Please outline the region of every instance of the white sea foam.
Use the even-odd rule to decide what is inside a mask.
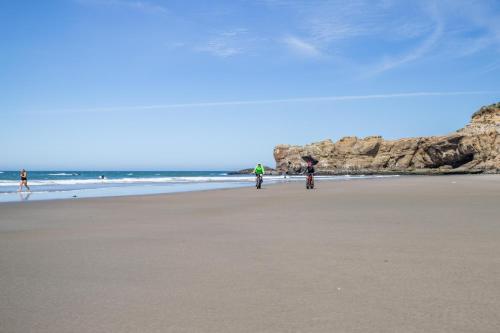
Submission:
[[[29,180],[29,186],[47,186],[62,185],[64,186],[87,185],[136,184],[157,184],[180,183],[246,183],[255,181],[255,176],[251,175],[242,175],[238,176],[203,176],[181,177],[154,177],[136,178],[98,179],[59,179]],[[342,180],[368,178],[378,178],[395,177],[391,175],[363,176],[315,176],[319,180]],[[303,181],[304,176],[290,176],[285,179],[281,176],[265,176],[263,181],[272,183],[286,181]],[[11,186],[18,186],[18,181],[6,180],[0,180],[0,187]]]
[[[47,175],[56,176],[72,176],[76,174],[68,173],[52,173]]]

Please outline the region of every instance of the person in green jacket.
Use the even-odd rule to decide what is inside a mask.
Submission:
[[[259,175],[263,175],[265,172],[264,167],[259,163],[258,163],[254,170],[254,174]]]
[[[256,188],[259,189],[261,188],[262,183],[263,179],[263,175],[265,171],[263,166],[259,163],[258,163],[254,170],[254,174],[256,175]]]

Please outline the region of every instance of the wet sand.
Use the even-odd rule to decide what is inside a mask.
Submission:
[[[305,191],[303,184],[285,184],[265,187],[261,191],[247,188],[152,196],[106,198],[0,204],[0,332],[350,332],[500,332],[500,176],[403,177],[388,179],[319,182],[316,191]]]

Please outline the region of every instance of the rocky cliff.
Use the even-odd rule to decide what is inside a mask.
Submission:
[[[276,161],[276,169],[280,171],[301,172],[305,166],[302,156],[309,156],[319,161],[316,169],[323,174],[390,173],[475,173],[479,172],[500,173],[500,102],[487,106],[483,107],[472,115],[471,122],[463,128],[453,133],[442,136],[408,138],[396,140],[385,140],[379,136],[372,136],[364,138],[350,137],[345,137],[336,142],[327,140],[303,146],[279,145],[274,148],[274,157]]]

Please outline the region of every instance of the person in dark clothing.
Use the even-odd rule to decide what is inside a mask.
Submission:
[[[27,188],[27,190],[31,192],[29,185],[28,187],[27,178],[27,173],[25,169],[22,169],[20,173],[20,183],[18,192],[21,192],[23,187],[23,186]]]
[[[306,174],[306,188],[309,189],[313,189],[314,187],[314,178],[313,178],[315,171],[312,161],[308,161],[307,164],[307,166],[304,173]]]
[[[305,174],[309,176],[310,175],[314,175],[315,171],[315,169],[311,161],[309,161],[308,160],[306,169]]]

